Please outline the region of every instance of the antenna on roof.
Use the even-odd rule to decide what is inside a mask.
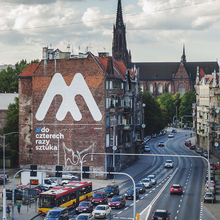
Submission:
[[[67,45],[67,49],[69,53],[70,46],[69,42]]]

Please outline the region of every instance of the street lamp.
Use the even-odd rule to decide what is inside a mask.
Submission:
[[[10,132],[12,133],[3,134],[3,169],[4,179],[3,194],[3,220],[7,220],[6,211],[6,196],[5,181],[5,136],[16,133],[19,133],[17,132]]]

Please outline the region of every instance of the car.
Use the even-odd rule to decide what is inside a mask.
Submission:
[[[112,198],[109,202],[109,204],[108,202],[109,207],[114,208],[121,208],[125,206],[126,204],[126,200],[124,196],[116,196],[112,197]]]
[[[155,185],[157,182],[156,175],[148,175],[147,178],[151,179],[152,184]]]
[[[158,142],[158,146],[164,146],[164,142],[163,141],[159,141],[161,142]]]
[[[143,194],[146,190],[144,184],[142,183],[137,183],[136,185],[135,183],[135,187],[139,192],[139,194]]]
[[[94,215],[90,213],[90,214],[83,213],[83,214],[78,215],[76,219],[77,220],[93,220],[96,218],[93,216]]]
[[[4,178],[0,177],[0,184],[3,185],[4,183]]]
[[[199,154],[203,153],[202,152],[202,149],[200,148],[196,148],[195,152]]]
[[[42,191],[40,192],[44,192],[50,190],[48,189],[50,188],[45,186],[41,184],[39,185],[38,185],[34,188],[36,188],[40,190]]]
[[[189,140],[185,142],[185,146],[190,147],[191,145],[191,141]]]
[[[106,216],[108,216],[111,212],[111,207],[110,207],[107,205],[98,205],[95,209],[92,214],[93,214],[95,218],[106,218]]]
[[[125,199],[134,199],[134,189],[130,188],[131,189],[128,189],[124,196],[125,196]],[[139,198],[139,192],[136,188],[136,199]]]
[[[214,193],[210,192],[205,192],[203,199],[204,199],[204,203],[207,202],[212,202],[212,203],[216,202],[216,198]]]
[[[144,139],[144,143],[149,142],[147,141],[151,140],[151,136],[146,136]]]
[[[49,211],[46,216],[45,219],[46,220],[69,220],[69,216],[68,209],[67,207],[55,207],[50,210]]]
[[[141,183],[143,183],[146,189],[147,188],[151,188],[152,187],[152,183],[151,179],[147,178],[145,178],[141,180]]]
[[[174,164],[172,160],[166,160],[165,164],[165,168],[173,168]]]
[[[215,181],[215,177],[212,175],[210,175],[210,181],[216,182]],[[205,184],[208,180],[208,175],[206,175],[205,182]]]
[[[82,203],[81,201],[79,205],[76,209],[76,214],[84,212],[87,212],[88,213],[93,211],[93,203],[92,205],[91,201],[83,201]]]
[[[115,195],[119,195],[119,186],[116,184],[109,184],[105,189],[105,191],[108,197],[113,197]]]
[[[210,166],[210,174],[215,174],[215,169],[214,168]],[[207,172],[208,175],[208,168],[206,172]]]
[[[168,134],[168,138],[174,138],[174,134],[173,133],[169,133],[171,134]]]
[[[181,194],[182,196],[182,186],[179,184],[173,184],[170,188],[170,194]]]
[[[153,138],[157,138],[157,134],[152,134],[151,137]]]
[[[191,150],[195,150],[196,148],[196,146],[192,144],[190,147]]]
[[[92,200],[93,205],[106,204],[108,204],[108,197],[106,193],[107,192],[94,192]]]
[[[206,151],[204,151],[201,153],[201,157],[202,156],[206,158],[208,158],[208,152]]]
[[[177,130],[176,129],[172,129],[171,133],[172,132],[173,133],[177,133]]]
[[[212,162],[210,162],[210,167],[213,167],[216,171],[216,165]],[[207,165],[207,167],[208,167],[208,166]]]
[[[67,180],[79,180],[79,177],[67,172],[63,172],[65,173],[62,173],[62,179]]]
[[[147,145],[145,145],[144,148],[144,152],[150,152],[150,147]]]
[[[152,220],[170,220],[170,214],[167,210],[163,210],[157,209],[157,210],[153,212]]]
[[[9,180],[9,178],[8,174],[5,174],[5,182],[8,182]],[[0,178],[3,178],[4,180],[4,174],[0,174]]]

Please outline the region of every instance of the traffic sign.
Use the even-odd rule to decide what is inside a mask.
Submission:
[[[211,186],[209,187],[214,187],[214,183],[211,182],[209,185]]]
[[[117,146],[113,146],[112,148],[114,151],[117,150]]]
[[[214,146],[215,144],[216,148],[219,144],[217,143],[219,142],[215,142]]]

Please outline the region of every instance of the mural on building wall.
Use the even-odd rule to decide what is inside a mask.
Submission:
[[[78,72],[74,77],[69,87],[60,73],[56,73],[53,77],[48,88],[38,109],[36,113],[36,119],[41,122],[45,117],[48,110],[53,100],[56,95],[62,95],[63,100],[57,112],[56,117],[57,121],[63,121],[69,111],[70,112],[74,120],[79,121],[83,118],[78,107],[75,101],[76,95],[81,95],[84,99],[95,121],[99,121],[102,119],[102,115],[87,84],[86,83],[82,74]]]
[[[63,141],[64,158],[65,162],[65,166],[67,166],[69,161],[72,165],[80,165],[82,161],[83,163],[87,161],[85,160],[83,160],[83,153],[85,156],[85,153],[94,153],[94,151],[95,143],[94,143],[87,148],[82,150],[82,151],[79,152],[78,150],[74,151],[73,149],[67,147]],[[91,161],[93,161],[93,155],[91,155]]]

